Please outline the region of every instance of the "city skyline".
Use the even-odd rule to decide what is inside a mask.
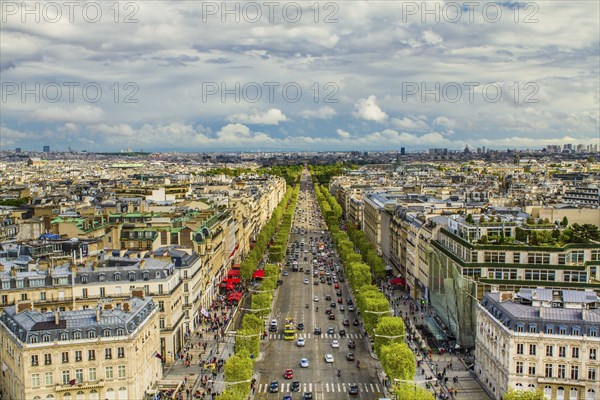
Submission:
[[[150,151],[244,151],[395,150],[404,147],[409,151],[432,148],[539,148],[567,143],[590,145],[599,143],[598,3],[582,1],[566,4],[547,2],[475,4],[444,2],[403,2],[321,2],[229,3],[226,9],[219,2],[139,3],[93,3],[88,7],[74,5],[72,10],[60,3],[50,7],[32,1],[26,10],[19,3],[5,2],[2,7],[2,119],[0,125],[1,149],[41,149],[42,142],[57,150],[119,151],[128,147]]]

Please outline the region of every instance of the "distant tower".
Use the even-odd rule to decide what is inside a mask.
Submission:
[[[405,155],[406,154],[405,147],[401,147],[400,149],[400,153],[401,155]]]
[[[44,146],[43,147],[43,152],[48,153],[50,152],[50,146],[46,146],[48,145]]]
[[[15,149],[15,153],[21,153],[22,151],[23,150],[19,147],[18,147],[16,148]]]

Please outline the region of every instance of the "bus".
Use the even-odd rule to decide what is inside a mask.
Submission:
[[[295,331],[294,322],[292,318],[288,317],[285,321],[284,330],[284,339],[287,340],[294,340],[295,338]]]

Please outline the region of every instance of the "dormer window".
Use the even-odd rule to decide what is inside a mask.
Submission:
[[[160,271],[156,271],[155,273],[155,277],[156,279],[160,279],[161,275],[160,277]]]
[[[558,334],[562,335],[566,335],[567,331],[567,330],[566,326],[559,326],[558,329]]]
[[[124,336],[125,332],[124,329],[120,328],[116,331],[117,336]]]
[[[120,281],[121,279],[121,274],[119,273],[115,273],[114,276],[115,281]]]
[[[581,330],[582,329],[578,326],[573,326],[572,329],[572,335],[575,336],[580,336]]]
[[[82,275],[81,278],[81,283],[83,284],[87,284],[88,280],[88,276],[86,275]]]
[[[545,333],[548,334],[554,334],[554,326],[550,324],[546,326],[546,330]]]
[[[522,323],[517,323],[516,326],[516,332],[524,332],[525,330],[525,325]]]
[[[537,325],[533,323],[529,324],[529,333],[537,333]]]
[[[105,282],[106,278],[104,273],[100,273],[102,274],[99,274],[99,282]]]
[[[135,272],[131,272],[127,275],[129,275],[129,281],[135,281]]]
[[[81,331],[77,331],[75,332],[74,333],[74,339],[77,340],[82,339],[82,333]]]
[[[147,281],[148,279],[149,281],[149,272],[145,271],[143,274],[143,279]]]
[[[34,335],[30,336],[30,343],[38,343],[38,339],[37,335]]]
[[[60,335],[60,339],[61,341],[65,341],[68,340],[68,333],[64,332],[63,331]]]
[[[106,337],[110,337],[111,335],[111,330],[109,329],[105,329],[103,332],[103,336]]]
[[[598,328],[596,327],[590,327],[588,332],[588,336],[593,337],[598,337]]]
[[[89,330],[87,336],[89,339],[96,338],[96,332],[93,330]]]
[[[50,334],[44,334],[42,337],[42,341],[48,343],[46,342],[50,342],[51,337]]]

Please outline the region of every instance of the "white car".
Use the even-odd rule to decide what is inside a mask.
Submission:
[[[318,296],[314,296],[313,300],[314,302],[318,302],[319,301],[319,297]]]
[[[307,368],[309,366],[309,362],[307,358],[302,358],[300,361],[300,366],[303,368]]]
[[[304,284],[309,284],[309,279],[307,278],[304,279]]]
[[[325,357],[325,362],[328,363],[332,363],[334,362],[334,358],[332,354],[326,354]]]
[[[331,344],[331,347],[334,348],[339,348],[340,345],[338,340],[333,340]]]
[[[305,339],[303,338],[299,338],[297,341],[297,346],[300,347],[304,347],[305,345]]]

